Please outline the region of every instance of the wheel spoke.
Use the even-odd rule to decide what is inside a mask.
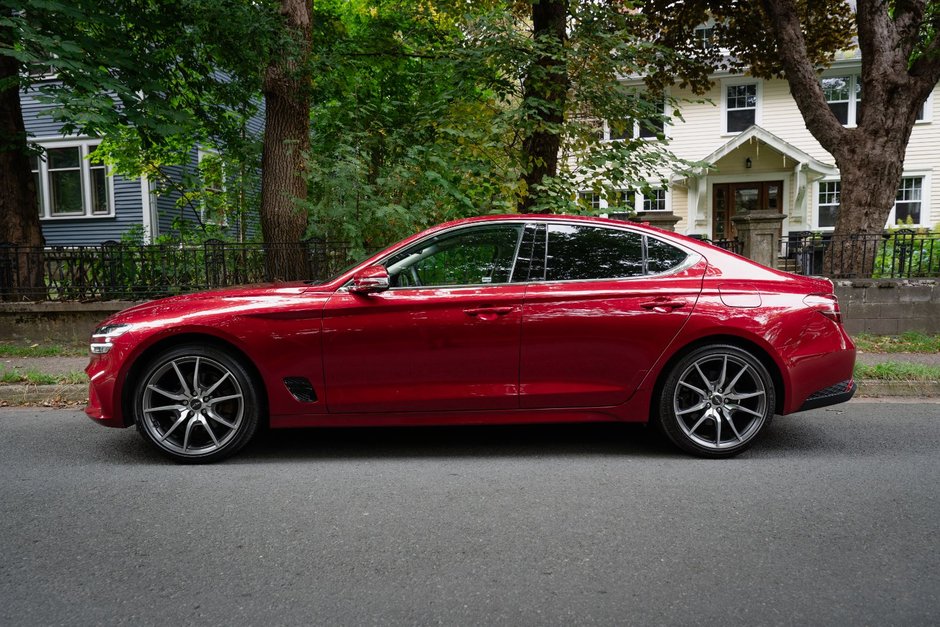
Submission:
[[[169,405],[147,408],[143,409],[145,413],[151,413],[159,411],[174,410],[181,411],[187,408],[183,405],[176,404],[174,405]]]
[[[679,385],[681,385],[687,388],[692,390],[700,395],[702,399],[706,399],[708,395],[706,392],[690,384],[685,381],[679,381]]]
[[[708,402],[703,400],[703,401],[693,406],[683,410],[676,411],[676,415],[682,415],[705,409],[709,404]]]
[[[743,374],[748,370],[749,367],[746,363],[739,372],[735,376],[725,389],[728,390],[733,390],[738,381]]]
[[[195,360],[194,372],[193,377],[193,385],[192,390],[194,394],[198,394],[199,389],[199,372],[200,360],[201,358],[197,356]]]
[[[729,405],[729,409],[733,412],[734,411],[742,411],[757,417],[763,418],[763,414],[740,405]]]
[[[762,396],[766,393],[762,390],[748,393],[736,393],[728,394],[725,398],[736,401],[738,401],[756,397],[758,396]]]
[[[168,430],[160,437],[160,441],[164,441],[172,434],[174,430],[188,418],[189,414],[189,410],[183,410],[180,414],[179,418],[174,423],[169,430]]]
[[[231,395],[209,399],[204,403],[208,406],[214,405],[221,402],[233,399],[238,399],[242,398],[242,394],[235,394]]]
[[[147,386],[150,390],[168,398],[172,400],[182,401],[187,399],[187,395],[172,393],[164,390],[154,385],[151,384]]]
[[[715,389],[721,390],[723,386],[726,377],[728,360],[727,355],[724,355],[722,367],[719,379],[715,385]]]
[[[704,413],[695,424],[689,431],[690,435],[694,433],[701,424],[706,420],[712,417],[712,412],[709,410]]]
[[[199,416],[198,419],[199,424],[207,431],[215,446],[218,447],[220,442],[210,427],[204,416]]]
[[[189,388],[188,384],[182,374],[175,360],[171,364],[176,374],[181,385],[183,391],[186,396],[192,396],[192,393]]]
[[[694,366],[696,370],[702,379],[705,384],[708,391],[710,392],[714,390],[714,388],[710,380],[705,376],[700,367],[697,361]],[[703,396],[705,395],[703,392]]]
[[[721,430],[722,418],[720,412],[714,412],[715,428],[716,429],[715,442],[716,447],[719,447],[721,443]]]
[[[206,408],[206,416],[214,421],[219,423],[230,429],[234,429],[237,425],[233,422],[229,422],[223,418],[211,408]]]
[[[184,435],[183,450],[184,454],[187,448],[188,448],[190,436],[193,428],[197,421],[196,416],[187,423]]]
[[[230,372],[226,371],[210,388],[205,391],[203,395],[206,396],[211,395],[221,384],[223,382],[230,376]]]
[[[743,441],[741,436],[731,418],[730,411],[729,413],[726,409],[722,409],[722,412],[726,421],[729,425],[737,440],[739,441]]]

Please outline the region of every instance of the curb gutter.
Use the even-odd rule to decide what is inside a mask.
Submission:
[[[88,384],[35,385],[25,384],[0,384],[0,405],[8,406],[46,404],[83,404],[87,402],[88,394]],[[921,382],[909,381],[859,380],[856,398],[895,397],[922,398],[940,398],[940,381]]]

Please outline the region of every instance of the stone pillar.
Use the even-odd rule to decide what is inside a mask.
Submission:
[[[637,213],[636,217],[636,221],[665,230],[674,232],[676,223],[682,219],[669,211],[642,211]]]
[[[779,239],[781,224],[786,216],[778,211],[763,210],[741,212],[731,218],[735,226],[738,240],[742,243],[742,254],[751,260],[771,268],[775,267],[780,247]]]

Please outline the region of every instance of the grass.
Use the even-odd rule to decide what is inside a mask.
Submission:
[[[35,369],[8,369],[4,368],[0,370],[0,383],[7,384],[57,385],[66,384],[83,384],[87,383],[88,379],[86,374],[80,371],[71,371],[64,374],[50,374],[41,372]]]
[[[898,336],[885,336],[866,334],[858,334],[852,338],[859,350],[865,352],[896,353],[900,352],[921,353],[940,353],[940,334],[927,334],[920,332],[908,332]]]
[[[913,363],[886,362],[874,365],[856,364],[853,378],[861,380],[910,381],[940,381],[940,367]]]
[[[81,346],[53,344],[41,344],[37,343],[27,344],[17,344],[6,342],[0,343],[0,357],[26,358],[35,357],[54,357],[77,356],[85,356],[89,353],[87,346]]]

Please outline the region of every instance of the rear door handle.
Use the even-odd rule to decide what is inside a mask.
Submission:
[[[662,312],[668,312],[685,306],[686,302],[682,300],[663,298],[645,302],[640,305],[644,309]]]
[[[513,307],[505,306],[507,307],[486,307],[466,309],[465,308],[464,313],[472,317],[480,317],[482,318],[500,316],[506,315],[512,311]]]

